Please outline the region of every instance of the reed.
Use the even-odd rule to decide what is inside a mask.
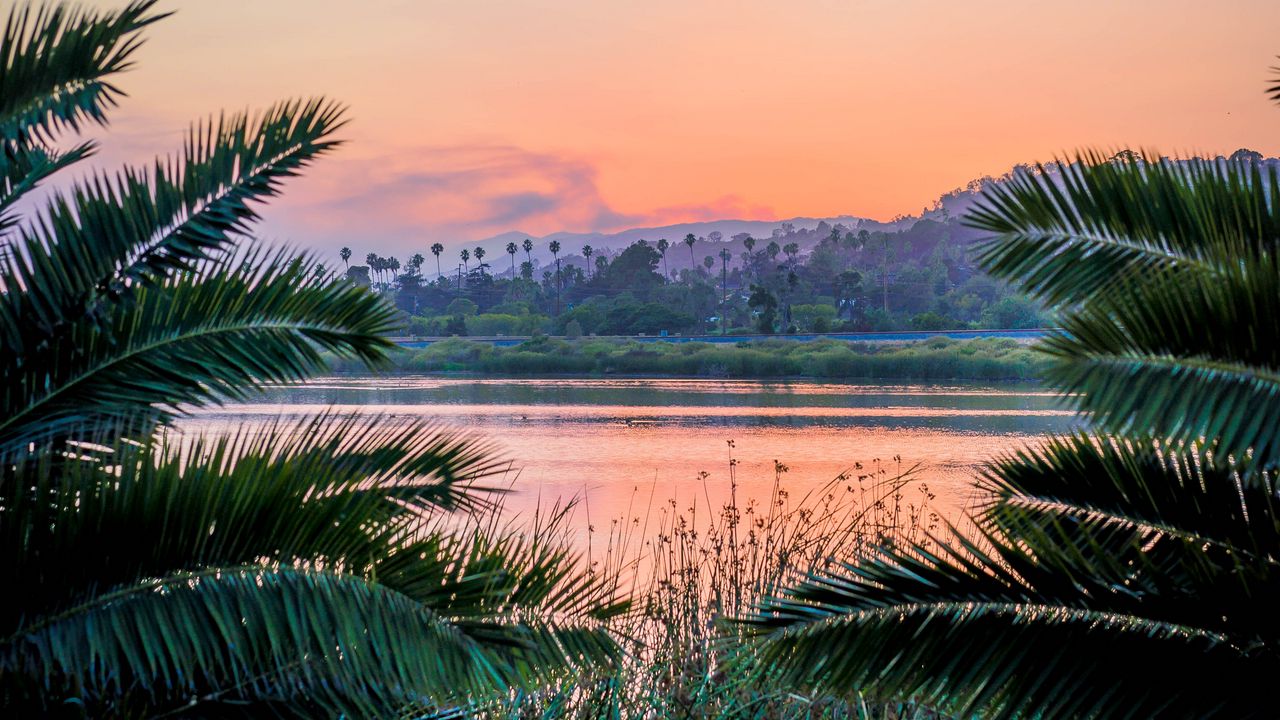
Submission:
[[[807,573],[827,569],[875,548],[903,542],[929,543],[928,534],[941,523],[929,502],[934,498],[927,485],[915,479],[915,468],[901,468],[900,458],[855,465],[824,486],[794,497],[786,486],[787,465],[775,461],[773,487],[766,501],[742,500],[738,493],[737,463],[729,440],[728,497],[714,505],[703,472],[704,497],[654,503],[654,490],[634,489],[632,511],[589,529],[587,541],[592,571],[612,579],[618,593],[634,597],[633,612],[611,620],[613,631],[628,645],[627,659],[616,668],[579,677],[558,686],[513,697],[508,705],[487,710],[484,717],[503,720],[591,718],[643,719],[666,718],[933,718],[927,711],[907,706],[872,706],[853,696],[836,698],[798,695],[774,684],[769,669],[751,661],[751,649],[727,619],[744,615],[761,597]]]

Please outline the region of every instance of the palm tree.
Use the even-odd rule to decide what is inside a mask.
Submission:
[[[776,257],[781,251],[781,246],[775,241],[771,240],[766,246],[765,251],[771,262],[776,262]]]
[[[752,252],[755,245],[757,241],[754,237],[749,236],[744,239],[743,243],[745,248],[748,253]]]
[[[114,77],[131,63],[143,30],[165,16],[144,0],[113,11],[22,5],[11,8],[0,39],[0,158],[0,225],[23,228],[0,255],[0,569],[10,591],[0,609],[0,714],[7,716],[422,715],[510,694],[510,684],[539,678],[544,662],[563,668],[617,655],[593,620],[577,621],[599,603],[571,585],[584,579],[563,567],[565,555],[510,536],[453,533],[441,512],[484,508],[490,501],[467,483],[493,479],[502,466],[483,442],[416,424],[393,428],[367,418],[322,416],[204,437],[189,428],[177,439],[172,421],[193,410],[256,395],[268,385],[305,379],[326,368],[322,351],[376,365],[386,361],[396,310],[368,290],[319,272],[316,261],[285,249],[270,250],[248,237],[262,202],[278,194],[284,181],[336,147],[343,107],[324,99],[284,102],[260,113],[220,115],[192,126],[177,155],[114,174],[99,171],[41,199],[25,197],[33,187],[90,154],[94,143],[67,144],[84,125],[102,125],[121,96]]]
[[[401,266],[400,261],[393,256],[387,259],[387,267],[390,272],[392,282],[395,282],[399,270]]]
[[[434,255],[437,261],[437,277],[443,277],[440,262],[440,257],[444,250],[444,246],[440,243],[437,242],[432,244],[429,251]]]
[[[352,255],[351,248],[343,246],[340,251],[340,257],[344,263],[344,269],[349,269],[349,261]]]
[[[425,261],[425,257],[420,253],[414,253],[410,258],[408,268],[415,274],[419,273],[422,265]]]
[[[561,268],[558,256],[561,246],[559,242],[554,240],[549,243],[549,249],[552,253],[555,260],[556,268],[555,276],[556,296],[556,315],[560,315],[560,296]]]
[[[704,257],[703,265],[708,273],[711,271],[714,266],[714,257],[709,255]]]
[[[531,252],[534,246],[533,240],[526,238],[522,243],[522,247],[526,254],[526,261],[532,263],[531,256]]]
[[[471,256],[470,251],[464,248],[460,252],[460,257],[464,265],[464,271],[469,275],[469,267],[468,262]]]
[[[656,247],[660,254],[663,262],[664,272],[664,278],[669,278],[669,270],[666,259],[666,253],[670,246],[669,241],[665,238],[660,238],[656,245]]]
[[[589,245],[584,245],[582,252],[586,262],[586,267],[589,278],[591,271],[591,258],[594,253],[593,248]]]
[[[789,262],[793,269],[797,259],[799,248],[798,243],[792,242],[783,246],[782,251],[787,255]]]
[[[1280,598],[1280,513],[1274,500],[1280,460],[1280,266],[1280,205],[1273,196],[1280,180],[1276,166],[1236,159],[1173,161],[1155,156],[1108,157],[1084,152],[1071,162],[1049,164],[992,187],[967,222],[991,234],[978,255],[985,269],[1059,311],[1062,324],[1038,345],[1049,361],[1047,379],[1090,420],[1094,429],[1002,458],[985,470],[980,483],[990,499],[974,514],[976,540],[958,534],[941,548],[891,547],[829,575],[816,575],[763,607],[752,622],[763,636],[756,659],[773,665],[789,680],[879,699],[905,699],[934,707],[947,716],[1054,717],[1266,717],[1274,711],[1268,679],[1280,671],[1280,628],[1274,610]]]
[[[483,276],[484,270],[483,258],[485,254],[485,250],[481,247],[477,247],[474,253],[476,259],[481,273]]]
[[[693,233],[688,233],[683,240],[689,249],[691,258],[691,267],[696,271],[697,264],[694,258],[694,246],[698,240]]]
[[[515,256],[518,250],[516,243],[512,242],[508,242],[505,249],[510,256],[512,277],[513,283],[516,278]]]

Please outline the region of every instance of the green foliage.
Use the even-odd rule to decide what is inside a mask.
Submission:
[[[444,314],[449,315],[473,316],[478,313],[479,309],[478,305],[473,301],[467,298],[457,298],[449,303],[444,309]]]
[[[1280,595],[1280,517],[1276,510],[1276,468],[1280,460],[1280,362],[1274,338],[1280,337],[1280,270],[1275,253],[1280,233],[1280,176],[1243,152],[1221,161],[1171,161],[1126,152],[1111,158],[1085,153],[1072,162],[1040,167],[990,189],[970,221],[992,234],[980,257],[989,271],[1042,299],[1061,315],[1062,327],[1041,343],[1047,379],[1103,433],[1062,437],[998,460],[979,482],[985,494],[968,531],[956,531],[938,548],[907,545],[852,558],[840,569],[815,573],[762,605],[746,620],[760,638],[742,662],[767,662],[799,686],[880,699],[911,700],[957,717],[1267,717],[1274,713],[1267,679],[1280,670],[1280,627],[1273,612]]]
[[[18,200],[49,175],[88,154],[89,144],[58,156],[46,146],[87,122],[100,123],[121,93],[111,83],[141,41],[139,32],[161,17],[146,0],[113,14],[24,5],[11,9],[0,55],[0,139],[3,163],[0,209],[9,232],[0,259],[0,565],[10,589],[0,607],[0,708],[5,716],[381,716],[458,711],[617,657],[616,644],[600,623],[620,608],[602,582],[575,571],[550,519],[532,534],[511,532],[472,515],[494,507],[494,480],[508,469],[484,443],[422,423],[391,431],[376,419],[315,417],[295,424],[233,429],[207,436],[173,427],[189,410],[246,398],[270,384],[307,379],[334,356],[371,368],[386,362],[397,311],[366,288],[325,272],[304,254],[261,248],[251,236],[257,204],[277,195],[283,182],[335,147],[343,108],[323,99],[281,103],[258,115],[231,114],[192,126],[180,154],[113,174],[97,173],[49,194],[25,220],[12,214]]]
[[[829,331],[836,319],[836,308],[831,305],[809,304],[799,304],[791,307],[792,319],[800,332],[818,332]]]
[[[635,305],[618,305],[609,310],[601,326],[597,329],[598,334],[617,335],[655,334],[689,326],[693,321],[689,315],[657,303],[646,303]]]
[[[922,539],[938,524],[927,485],[912,482],[909,472],[879,463],[856,464],[826,485],[793,495],[786,483],[787,466],[776,462],[773,492],[759,503],[744,501],[736,489],[737,475],[731,459],[727,474],[703,475],[708,482],[729,483],[729,497],[720,505],[705,504],[697,497],[652,504],[637,490],[634,506],[648,509],[596,523],[604,553],[592,559],[602,568],[633,568],[644,595],[633,613],[615,618],[611,624],[632,649],[621,664],[602,672],[590,673],[542,693],[517,696],[513,702],[481,717],[556,720],[579,718],[738,720],[745,717],[785,720],[937,720],[928,710],[903,704],[873,705],[859,699],[799,693],[781,683],[766,663],[724,663],[742,638],[725,634],[722,619],[744,612],[772,588],[794,576],[828,567],[839,552]]]
[[[886,380],[903,379],[962,379],[995,381],[1035,379],[1046,362],[1023,344],[1011,339],[978,339],[953,341],[943,338],[907,343],[852,343],[834,340],[799,342],[787,340],[755,341],[732,344],[693,342],[640,342],[606,339],[561,340],[543,337],[512,347],[498,347],[486,342],[471,342],[459,339],[435,342],[425,348],[400,350],[392,355],[392,367],[398,372],[466,371],[511,375],[570,373],[753,377],[809,377]],[[360,364],[334,357],[330,366],[335,372],[352,373],[365,372]]]

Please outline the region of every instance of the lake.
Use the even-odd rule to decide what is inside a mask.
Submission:
[[[890,476],[914,467],[913,485],[903,492],[909,500],[926,487],[936,497],[931,506],[945,517],[958,517],[973,498],[972,479],[979,464],[1052,433],[1072,429],[1076,419],[1051,392],[1036,386],[949,384],[888,384],[700,379],[547,379],[472,377],[394,376],[321,378],[303,386],[274,389],[258,402],[201,411],[184,425],[214,431],[286,415],[332,410],[382,415],[387,423],[427,417],[492,438],[512,462],[507,512],[520,515],[560,498],[581,497],[580,514],[588,522],[641,514],[655,502],[718,507],[728,492],[731,457],[740,499],[767,498],[774,485],[775,460],[787,466],[781,482],[794,498],[850,472],[850,482],[877,469]]]

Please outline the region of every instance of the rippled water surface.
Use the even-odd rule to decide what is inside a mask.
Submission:
[[[918,465],[917,478],[937,496],[933,506],[945,515],[957,515],[972,498],[971,479],[979,463],[1053,432],[1071,429],[1074,419],[1053,394],[1034,386],[990,386],[947,384],[865,384],[687,379],[513,379],[401,376],[386,378],[324,378],[302,387],[277,389],[254,404],[238,404],[200,413],[187,424],[212,431],[288,415],[330,410],[376,414],[393,423],[425,417],[490,436],[514,463],[512,512],[523,512],[555,499],[581,496],[592,519],[632,515],[652,501],[704,501],[718,504],[727,492],[730,456],[735,458],[740,497],[765,497],[773,486],[775,459],[788,467],[782,482],[794,498],[852,469],[854,476],[878,467],[891,473]]]

